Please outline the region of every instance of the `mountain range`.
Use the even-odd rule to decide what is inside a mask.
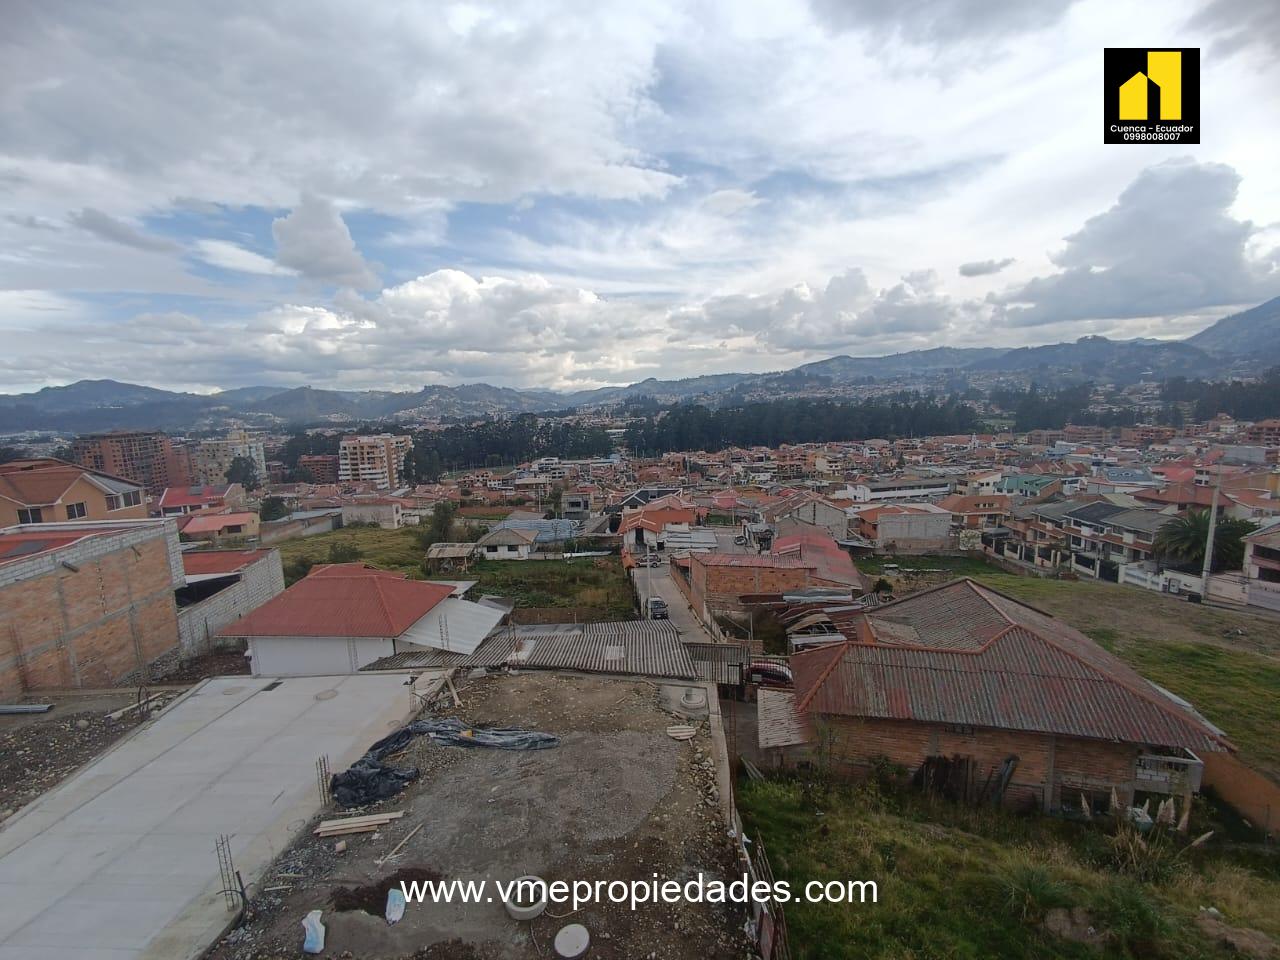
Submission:
[[[1005,375],[1031,377],[1042,383],[1093,380],[1122,383],[1176,376],[1220,377],[1229,373],[1256,371],[1280,363],[1280,300],[1279,296],[1253,308],[1225,317],[1186,340],[1111,340],[1093,335],[1073,342],[1010,349],[942,347],[878,357],[837,356],[769,374],[726,373],[676,380],[649,379],[625,386],[562,393],[548,390],[522,390],[480,383],[457,386],[429,385],[415,392],[329,390],[312,387],[249,386],[207,395],[177,392],[109,380],[86,380],[24,394],[0,394],[0,433],[38,430],[86,432],[113,429],[177,429],[218,425],[229,419],[266,423],[317,423],[329,420],[374,420],[399,416],[470,417],[607,406],[646,398],[662,403],[692,401],[723,405],[751,397],[816,394],[852,384],[900,381],[906,386],[948,381],[953,385],[976,377],[988,381]]]

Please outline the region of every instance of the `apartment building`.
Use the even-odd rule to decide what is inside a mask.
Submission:
[[[53,458],[33,458],[13,461],[0,466],[0,527],[23,523],[47,523],[61,521],[142,519],[148,515],[142,486],[121,478],[99,473]]]
[[[74,461],[90,470],[135,482],[157,495],[167,487],[189,486],[191,482],[189,455],[185,448],[175,445],[169,437],[161,432],[121,431],[77,437],[71,446]]]
[[[1246,443],[1267,447],[1280,447],[1280,419],[1268,419],[1253,423],[1244,430],[1244,439]]]
[[[338,456],[338,482],[368,482],[378,489],[395,489],[402,484],[404,464],[412,448],[412,438],[407,435],[380,434],[344,437],[340,442]]]
[[[1243,563],[1246,579],[1246,594],[1248,604],[1280,612],[1280,519],[1262,527],[1246,537]]]
[[[198,441],[191,450],[191,470],[196,483],[219,485],[226,482],[228,472],[236,458],[245,458],[253,463],[259,480],[265,482],[268,478],[265,454],[262,442],[253,438],[246,432],[242,430],[232,432],[222,439]]]
[[[330,484],[338,482],[339,468],[339,456],[330,454],[311,454],[299,456],[296,466],[301,470],[306,470],[311,476],[314,483],[321,484]]]

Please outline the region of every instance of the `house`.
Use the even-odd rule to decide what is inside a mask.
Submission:
[[[1224,736],[1184,702],[1152,684],[1081,633],[1042,612],[964,578],[871,610],[841,623],[842,640],[794,655],[790,663],[795,678],[794,713],[813,744],[822,728],[822,749],[836,769],[857,776],[884,758],[913,772],[951,768],[948,784],[971,799],[993,782],[998,784],[996,796],[1008,806],[1052,811],[1080,806],[1082,796],[1093,809],[1106,809],[1113,789],[1122,802],[1132,803],[1138,793],[1189,795],[1199,789],[1204,753],[1234,749]]]
[[[945,549],[951,545],[952,514],[948,511],[930,503],[884,504],[849,507],[850,533],[872,544],[876,551],[909,553]]]
[[[1262,527],[1244,538],[1245,546],[1243,565],[1246,581],[1246,600],[1247,604],[1280,612],[1280,519]]]
[[[373,662],[400,652],[433,649],[470,655],[503,617],[503,610],[453,597],[454,584],[407,580],[403,575],[355,563],[327,565],[313,569],[307,576],[248,615],[224,627],[218,635],[246,642],[254,676],[322,676],[350,674]]]
[[[815,560],[789,556],[746,554],[690,553],[687,559],[672,563],[672,580],[686,596],[695,614],[707,623],[719,612],[742,609],[761,596],[779,596],[787,592],[802,590],[811,586],[818,566]]]
[[[791,524],[787,533],[781,533],[772,543],[773,555],[794,557],[814,564],[810,586],[830,587],[849,590],[855,595],[865,594],[870,588],[868,581],[855,567],[851,555],[837,544],[824,528],[804,524]]]
[[[848,518],[845,509],[812,492],[801,492],[768,505],[761,510],[761,520],[774,526],[785,520],[794,520],[821,528],[834,540],[844,540],[848,533]]]
[[[161,516],[181,516],[204,510],[222,511],[243,507],[245,500],[245,493],[240,483],[216,483],[194,485],[183,487],[166,487],[157,503]]]
[[[923,478],[905,477],[896,480],[868,481],[852,484],[848,488],[833,495],[837,499],[846,499],[858,503],[876,503],[890,501],[923,500],[945,496],[952,492],[953,484],[949,479],[938,477]]]
[[[341,509],[343,525],[362,524],[375,525],[385,529],[399,529],[403,524],[403,514],[402,505],[399,500],[390,498],[376,498],[343,503]]]
[[[1002,494],[986,493],[987,494],[969,495],[953,494],[938,501],[937,506],[941,509],[949,511],[953,516],[953,524],[964,528],[982,530],[1003,526],[1008,519],[1011,506],[1011,497]]]
[[[198,540],[214,542],[238,538],[249,539],[256,538],[259,533],[260,522],[258,513],[243,512],[215,513],[211,511],[202,511],[184,518],[180,526],[181,534],[189,540]]]
[[[535,531],[526,529],[499,528],[490,531],[477,540],[475,546],[484,559],[495,560],[530,560],[537,535]]]
[[[30,691],[54,688],[109,688],[143,671],[178,648],[178,629],[175,590],[185,582],[176,527],[173,521],[136,519],[119,521],[39,523],[13,526],[0,530],[0,700],[15,699]]]
[[[22,524],[88,520],[94,521],[140,519],[147,517],[145,491],[140,484],[53,458],[17,459],[0,465],[0,527]]]

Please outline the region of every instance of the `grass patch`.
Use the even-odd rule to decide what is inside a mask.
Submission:
[[[1280,917],[1271,906],[1280,896],[1280,884],[1230,860],[1230,853],[1195,851],[1198,861],[1182,855],[1158,884],[1143,881],[1117,867],[1108,835],[1099,827],[1040,817],[1020,817],[997,810],[958,807],[914,795],[888,797],[867,789],[833,790],[815,806],[799,784],[767,781],[741,784],[737,800],[750,836],[761,836],[776,875],[799,893],[810,880],[873,880],[878,885],[878,902],[843,904],[792,903],[785,908],[796,960],[844,960],[848,958],[1122,958],[1133,957],[1202,958],[1226,956],[1193,923],[1200,905],[1215,905],[1230,923],[1280,935]],[[1053,908],[1086,909],[1094,924],[1110,933],[1104,943],[1092,945],[1065,940],[1046,930],[1042,918]]]
[[[606,619],[632,619],[635,614],[631,587],[618,557],[536,561],[478,561],[468,573],[440,579],[477,579],[477,591],[514,598],[520,607],[594,608],[604,612]],[[302,576],[295,562],[302,558],[318,565],[329,562],[331,548],[336,544],[340,550],[355,548],[359,561],[407,574],[411,579],[425,579],[421,566],[424,554],[413,527],[390,530],[372,527],[350,527],[315,536],[286,542],[279,545],[287,581],[293,583]]]

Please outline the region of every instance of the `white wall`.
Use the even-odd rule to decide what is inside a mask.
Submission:
[[[248,639],[252,673],[256,676],[329,676],[353,674],[371,662],[394,653],[393,640],[386,638],[321,638],[299,637],[260,637]]]

